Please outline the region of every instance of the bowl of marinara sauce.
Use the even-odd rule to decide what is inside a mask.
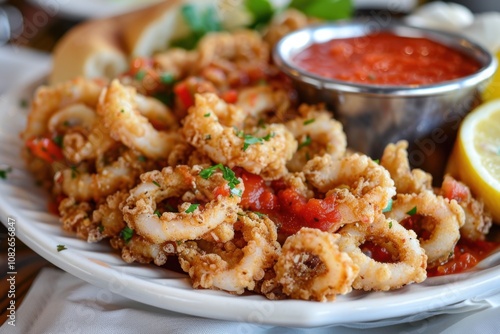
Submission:
[[[293,80],[302,100],[311,103],[326,103],[343,124],[350,148],[370,155],[375,159],[379,157],[388,143],[403,139],[410,141],[409,159],[414,167],[426,167],[424,163],[436,154],[444,142],[452,142],[460,121],[477,101],[478,92],[492,76],[497,66],[495,58],[488,50],[459,35],[412,27],[399,23],[376,25],[369,22],[351,22],[311,25],[286,35],[276,46],[273,53],[274,62]]]

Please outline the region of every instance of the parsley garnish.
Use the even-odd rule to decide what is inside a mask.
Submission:
[[[373,159],[373,162],[377,163],[375,164],[380,164],[380,160],[378,159]]]
[[[134,230],[127,226],[121,230],[119,236],[127,243],[128,243],[132,237],[134,233]]]
[[[210,140],[211,139],[211,135],[210,134],[206,134],[208,135],[205,135],[205,140]]]
[[[79,173],[79,172],[76,166],[72,166],[70,167],[71,169],[71,178],[74,179],[76,178]]]
[[[5,169],[0,169],[0,179],[7,179],[7,174],[11,172],[12,172],[12,168],[10,166]]]
[[[410,210],[407,212],[405,213],[411,216],[416,214],[417,212],[417,208],[416,206],[414,207]]]
[[[99,232],[102,233],[104,231],[104,227],[101,223],[98,227]]]
[[[121,109],[120,112],[123,113],[126,111],[123,109]]]
[[[139,70],[135,75],[135,79],[141,81],[143,80],[146,75],[146,72],[143,70]]]
[[[158,187],[162,187],[161,186],[157,181],[153,180],[152,183]]]
[[[200,204],[193,203],[195,204],[191,204],[185,212],[186,213],[191,213],[195,211],[198,207]]]
[[[268,141],[275,136],[275,133],[273,132],[270,133],[265,136],[261,137],[256,137],[252,135],[248,134],[244,134],[242,130],[236,130],[236,135],[244,139],[244,144],[242,150],[246,151],[250,145],[260,143],[261,145],[264,141]]]
[[[389,229],[391,229],[393,225],[391,220],[390,222],[389,220]]]
[[[170,84],[174,83],[175,79],[174,75],[171,73],[162,73],[160,76],[160,82],[164,84]]]
[[[238,196],[242,196],[242,191],[239,189],[235,189],[236,185],[240,183],[234,172],[228,167],[221,164],[219,164],[203,169],[199,174],[201,178],[207,179],[211,177],[218,168],[223,174],[223,178],[228,181],[228,185],[230,189],[231,194]]]
[[[159,217],[161,217],[161,214],[159,210],[155,210],[154,213],[156,215]]]
[[[28,105],[28,101],[25,99],[21,99],[19,105],[20,103],[20,107],[22,108],[26,108]]]
[[[57,244],[57,251],[60,252],[67,249],[65,245],[63,245],[59,244],[58,246]]]
[[[303,123],[303,125],[307,125],[312,123],[316,120],[313,118],[311,119],[305,120]]]
[[[304,147],[310,145],[312,141],[311,137],[308,135],[307,135],[304,141],[305,142],[300,143],[298,146],[297,150],[299,150]]]
[[[139,157],[138,155],[138,160],[139,162],[143,162],[147,161],[147,158],[145,156],[141,155]]]
[[[62,148],[63,146],[63,137],[64,139],[63,135],[58,135],[53,138],[53,142],[59,147]]]
[[[388,204],[387,205],[382,211],[383,213],[388,212],[390,212],[392,209],[393,201],[394,200],[390,199]]]
[[[204,117],[210,117],[211,114],[210,113],[206,113],[205,115],[204,113]]]

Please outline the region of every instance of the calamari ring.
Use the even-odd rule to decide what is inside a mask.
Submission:
[[[127,263],[131,263],[136,262],[146,264],[152,262],[159,267],[166,263],[168,256],[175,255],[175,246],[169,243],[163,244],[155,244],[138,235],[134,234],[126,243],[120,236],[113,237],[110,241],[111,246],[115,249],[120,250],[122,259]]]
[[[303,171],[306,178],[312,185],[322,192],[326,192],[326,197],[335,196],[342,216],[342,224],[354,222],[371,223],[376,213],[381,211],[388,206],[392,198],[396,193],[394,183],[386,170],[367,156],[357,154],[353,154],[340,159],[333,159],[330,155],[326,154],[322,156],[317,156],[306,163]]]
[[[195,105],[189,109],[189,113],[184,120],[183,132],[188,142],[216,162],[231,167],[239,166],[252,173],[259,174],[265,179],[276,179],[287,173],[286,162],[291,158],[297,147],[297,142],[283,124],[270,124],[263,128],[257,128],[251,131],[253,143],[246,146],[247,135],[243,133],[239,134],[234,128],[221,124],[214,109],[224,103],[214,93],[195,94]]]
[[[31,108],[26,128],[21,135],[24,141],[34,137],[46,135],[49,125],[49,120],[53,114],[62,109],[74,104],[83,104],[94,109],[98,102],[99,94],[101,93],[104,83],[100,81],[81,78],[76,79],[52,86],[43,86],[37,89]]]
[[[351,286],[358,273],[358,268],[347,254],[340,251],[338,245],[339,235],[326,232],[316,229],[303,227],[299,232],[287,238],[283,246],[282,251],[275,266],[276,279],[283,287],[283,292],[290,297],[296,299],[324,301],[334,300],[337,294],[345,294],[351,291]]]
[[[448,200],[429,191],[425,191],[418,194],[398,194],[392,206],[392,210],[386,213],[386,217],[393,219],[404,225],[404,220],[414,215],[422,218],[425,230],[430,232],[430,236],[425,239],[419,235],[421,245],[428,257],[428,266],[431,267],[447,262],[450,257],[454,255],[454,248],[460,237],[460,233],[459,229],[464,225],[465,220],[464,211],[455,200]]]
[[[295,153],[293,157],[287,164],[289,171],[301,171],[309,159],[326,154],[330,155],[334,159],[338,159],[345,155],[347,142],[345,134],[341,123],[334,119],[331,113],[325,110],[321,110],[316,106],[300,105],[299,110],[301,116],[285,123],[288,130],[290,130],[296,139],[302,146]]]
[[[339,243],[340,250],[347,253],[359,268],[359,273],[353,283],[353,289],[385,291],[399,288],[410,283],[419,283],[426,279],[427,256],[420,245],[416,235],[413,231],[406,229],[395,220],[386,219],[383,215],[379,215],[372,224],[367,225],[357,224],[350,224],[343,227],[339,232],[341,236]],[[399,257],[398,262],[391,263],[379,262],[364,254],[360,247],[367,241],[371,241],[386,248]]]
[[[234,230],[240,233],[240,238],[225,242],[221,247],[220,243],[202,247],[196,241],[188,241],[178,246],[179,259],[182,269],[189,274],[192,280],[193,287],[197,288],[214,289],[222,290],[241,295],[246,289],[251,290],[255,289],[256,281],[263,279],[266,269],[271,268],[275,262],[280,246],[277,240],[277,230],[275,225],[268,217],[249,212],[242,216],[238,216],[238,220],[234,225]]]
[[[172,149],[180,140],[177,132],[173,131],[157,131],[145,116],[141,115],[140,106],[144,103],[143,99],[137,99],[136,91],[133,87],[123,86],[116,78],[102,93],[99,98],[99,102],[97,106],[98,115],[102,117],[105,126],[109,129],[111,137],[123,143],[128,147],[137,150],[146,156],[155,159],[167,158]],[[160,104],[155,104],[154,107],[158,108]]]
[[[138,176],[151,165],[147,162],[142,166],[137,162],[139,155],[131,151],[126,151],[123,155],[113,162],[101,168],[94,173],[90,173],[75,167],[69,167],[57,172],[54,178],[57,184],[60,184],[62,193],[79,201],[98,200],[112,194],[121,189],[128,189],[134,185]]]
[[[412,170],[409,165],[407,147],[408,149],[408,142],[404,140],[396,142],[396,144],[388,144],[384,150],[382,157],[379,164],[388,170],[394,182],[398,193],[419,193],[426,190],[432,190],[432,178],[431,174],[427,173],[420,169],[416,168]]]
[[[161,171],[151,171],[141,175],[141,183],[131,190],[123,208],[124,218],[128,225],[140,235],[154,243],[158,244],[170,241],[195,240],[224,222],[233,222],[237,219],[238,205],[241,200],[239,196],[230,193],[228,182],[220,171],[215,171],[207,180],[198,174],[204,167],[179,165],[174,168],[168,166]],[[181,197],[187,201],[180,205],[177,212],[170,212],[156,213],[157,203],[172,197]],[[238,191],[243,191],[243,183],[241,182],[234,187]],[[207,204],[197,205],[188,201]]]

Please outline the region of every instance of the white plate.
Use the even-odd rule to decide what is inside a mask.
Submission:
[[[19,101],[29,98],[34,87],[38,86],[42,80],[35,80],[30,86],[9,93],[0,100],[0,168],[10,165],[13,169],[6,180],[0,180],[0,219],[5,225],[14,218],[17,237],[36,252],[60,268],[90,283],[135,300],[161,308],[188,314],[218,319],[287,326],[306,327],[339,324],[351,325],[368,322],[379,322],[385,319],[407,317],[405,321],[414,320],[437,313],[446,313],[446,308],[468,299],[480,300],[500,291],[498,280],[500,273],[500,252],[491,257],[475,272],[427,279],[424,283],[411,285],[396,291],[384,293],[369,293],[353,292],[345,296],[339,296],[336,301],[325,303],[292,300],[270,301],[261,296],[254,295],[236,296],[219,291],[197,290],[192,289],[187,276],[150,265],[131,265],[124,263],[118,255],[112,252],[105,242],[101,244],[89,244],[63,231],[56,217],[48,213],[46,209],[48,195],[36,187],[34,181],[19,156],[21,144],[19,133],[24,127],[27,110],[20,107]],[[66,245],[67,250],[57,252],[58,244]]]
[[[46,11],[49,15],[65,17],[72,19],[82,19],[106,17],[122,14],[131,11],[159,2],[161,0],[87,0],[83,1],[79,0],[60,0],[56,1],[38,0],[28,0],[30,2]]]

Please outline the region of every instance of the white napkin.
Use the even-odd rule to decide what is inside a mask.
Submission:
[[[113,334],[146,333],[218,334],[223,333],[332,333],[349,334],[362,333],[399,334],[403,333],[484,334],[497,333],[500,328],[500,294],[477,302],[464,302],[447,309],[448,314],[444,314],[417,321],[409,321],[412,317],[404,319],[397,319],[401,324],[382,327],[374,327],[378,323],[357,324],[355,328],[337,326],[307,329],[266,326],[255,324],[199,318],[157,308],[133,301],[87,283],[69,274],[57,269],[45,268],[40,273],[16,313],[16,327],[11,326],[6,321],[0,329],[1,334],[87,333]]]
[[[19,46],[9,44],[9,45],[0,46],[0,94],[15,87],[48,70],[51,62],[51,59],[48,53],[38,51]]]

